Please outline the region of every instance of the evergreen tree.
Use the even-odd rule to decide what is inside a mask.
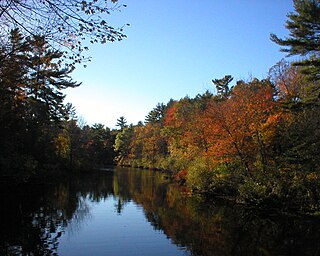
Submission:
[[[18,162],[12,156],[19,150],[21,150],[21,144],[23,146],[22,135],[26,129],[24,121],[26,114],[26,77],[28,72],[26,52],[30,49],[28,44],[24,42],[22,36],[16,32],[12,32],[10,38],[11,43],[0,48],[0,130],[0,170],[12,168],[11,163]]]
[[[280,51],[287,52],[289,56],[294,55],[299,55],[306,58],[294,64],[296,65],[303,66],[303,72],[312,80],[320,80],[320,9],[320,0],[294,0],[294,4],[295,12],[291,12],[287,15],[288,19],[286,23],[286,27],[290,32],[289,37],[282,39],[278,38],[275,34],[271,34],[271,40],[283,47]]]
[[[62,56],[61,52],[49,50],[49,46],[43,37],[36,36],[32,37],[24,38],[19,31],[16,29],[11,31],[10,42],[0,48],[0,58],[1,62],[0,71],[0,142],[2,146],[0,150],[0,167],[1,171],[6,170],[12,171],[19,170],[34,172],[38,164],[44,163],[48,164],[58,162],[55,156],[55,136],[59,133],[61,121],[66,120],[70,114],[67,107],[63,104],[64,94],[63,96],[62,89],[75,87],[79,85],[68,76],[73,70],[67,67],[62,67],[60,60]]]
[[[62,89],[78,87],[80,84],[73,81],[72,80],[69,75],[74,69],[69,67],[63,68],[61,67],[61,63],[62,53],[58,51],[52,51],[43,36],[35,36],[32,38],[27,40],[33,51],[29,54],[29,84],[27,92],[31,107],[33,108],[33,114],[48,121],[52,120],[57,121],[61,120],[65,115],[63,101],[65,96],[61,91]]]
[[[121,131],[122,130],[127,127],[128,127],[127,122],[124,116],[121,116],[121,117],[117,119],[117,121],[116,126],[120,127]]]
[[[153,123],[162,122],[162,121],[164,117],[166,106],[162,103],[158,103],[156,107],[151,111],[148,114],[145,119],[145,122],[148,123]]]
[[[226,75],[221,79],[216,79],[212,80],[212,82],[216,87],[217,92],[217,96],[222,99],[227,99],[230,95],[232,90],[232,86],[230,89],[229,85],[233,78],[231,75]]]

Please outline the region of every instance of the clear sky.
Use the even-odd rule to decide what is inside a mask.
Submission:
[[[128,6],[120,12],[113,12],[110,17],[110,24],[116,26],[129,23],[130,27],[125,27],[124,32],[128,37],[120,42],[91,46],[89,53],[93,61],[85,68],[79,66],[72,74],[73,79],[83,84],[79,87],[67,90],[66,102],[71,102],[77,110],[77,114],[83,118],[88,124],[101,123],[111,128],[115,127],[116,121],[120,116],[124,116],[128,122],[135,124],[139,121],[144,121],[145,116],[159,103],[167,103],[171,98],[178,100],[187,95],[192,97],[207,90],[215,91],[211,79],[221,78],[225,75],[232,75],[235,81],[241,79],[247,80],[251,77],[265,78],[270,67],[286,56],[279,51],[279,46],[269,40],[271,32],[281,37],[286,36],[289,32],[284,28],[287,13],[293,10],[292,0],[148,0],[121,0],[120,3]]]

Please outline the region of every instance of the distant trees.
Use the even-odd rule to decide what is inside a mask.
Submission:
[[[232,79],[231,75],[223,78],[212,80],[217,88],[217,95],[207,92],[198,95],[193,99],[186,97],[178,101],[170,101],[167,105],[159,104],[147,115],[145,124],[127,128],[119,132],[117,136],[115,147],[121,157],[120,163],[131,165],[176,170],[182,170],[195,163],[196,159],[203,159],[210,168],[225,163],[235,163],[249,175],[253,172],[259,162],[259,168],[265,169],[271,164],[273,139],[276,134],[276,128],[281,116],[278,105],[275,100],[276,92],[275,88],[269,80],[262,80],[254,79],[250,82],[239,81],[233,86],[228,86]]]
[[[140,167],[145,167],[156,168],[160,161],[163,160],[167,153],[166,142],[162,133],[163,119],[165,114],[166,106],[163,104],[158,104],[146,117],[146,121],[144,125],[140,122],[136,125],[131,125],[127,126],[124,117],[120,117],[117,121],[117,126],[121,128],[117,133],[114,147],[117,154],[116,161],[119,164]]]

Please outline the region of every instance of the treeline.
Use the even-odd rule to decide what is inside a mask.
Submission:
[[[55,173],[62,171],[92,168],[113,163],[114,154],[113,145],[115,138],[115,132],[99,124],[91,126],[83,125],[76,121],[75,111],[71,104],[64,104],[64,98],[63,89],[79,86],[79,83],[74,82],[70,77],[73,67],[64,64],[62,52],[52,50],[43,36],[24,37],[17,28],[11,32],[8,42],[0,47],[0,166],[1,178],[13,177],[24,181],[33,175]]]
[[[117,136],[115,146],[118,153],[119,164],[141,167],[163,169],[175,171],[178,182],[186,182],[193,192],[235,196],[242,201],[263,204],[266,200],[286,203],[290,201],[293,207],[319,207],[320,193],[320,156],[318,152],[320,147],[320,109],[310,89],[316,84],[310,82],[299,72],[299,68],[281,62],[271,69],[270,78],[263,80],[253,79],[249,82],[238,81],[232,86],[228,85],[233,81],[229,75],[221,79],[213,80],[218,93],[214,95],[208,91],[193,98],[185,97],[178,101],[171,101],[166,105],[160,104],[150,112],[144,125],[131,126],[123,129]]]

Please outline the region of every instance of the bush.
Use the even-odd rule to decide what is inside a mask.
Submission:
[[[198,193],[202,193],[220,195],[235,196],[239,182],[239,178],[237,174],[234,174],[233,168],[232,166],[222,165],[213,167],[206,159],[197,159],[188,169],[186,178],[187,180],[187,184],[191,190]]]
[[[270,192],[265,184],[256,180],[252,178],[249,178],[245,179],[243,184],[240,185],[238,190],[239,194],[239,200],[249,204],[260,205],[264,200],[270,196]]]

